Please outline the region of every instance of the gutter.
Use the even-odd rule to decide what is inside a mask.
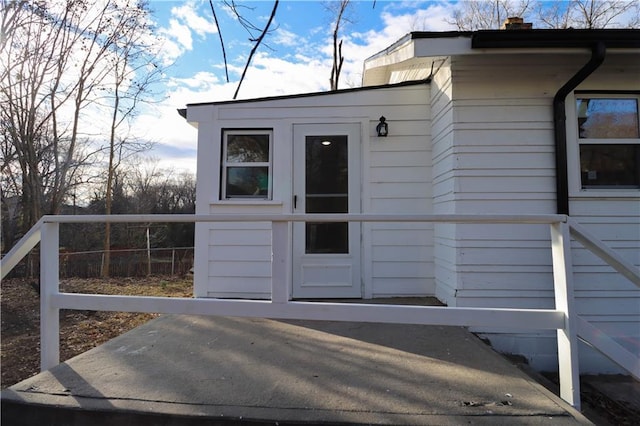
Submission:
[[[568,165],[566,127],[566,116],[565,105],[566,97],[581,83],[589,76],[603,63],[606,53],[606,44],[601,41],[592,46],[590,59],[575,75],[560,88],[554,97],[553,102],[554,132],[556,172],[556,183],[557,213],[569,215]]]

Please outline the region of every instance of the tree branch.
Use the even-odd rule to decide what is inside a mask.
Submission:
[[[270,16],[268,21],[262,32],[256,41],[251,51],[246,63],[241,77],[233,97],[233,99],[236,99],[240,89],[245,77],[247,71],[253,57],[256,52],[262,41],[266,35],[274,18],[279,4],[279,0],[276,0]]]
[[[213,0],[209,0],[209,2],[215,23],[218,30],[219,37],[222,50],[223,58],[224,62],[226,79],[227,83],[229,82],[228,65],[226,54],[225,46],[221,32],[221,28],[220,28],[215,10],[213,4]]]

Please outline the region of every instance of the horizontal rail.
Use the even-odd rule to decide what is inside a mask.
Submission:
[[[171,314],[233,316],[280,319],[326,320],[384,323],[455,326],[494,327],[523,330],[555,330],[563,328],[565,324],[564,312],[547,309],[467,308],[428,306],[344,303],[302,302],[275,303],[261,300],[230,300],[224,299],[99,295],[71,293],[58,293],[51,296],[52,305],[59,309],[160,313]]]
[[[55,215],[45,216],[41,219],[46,223],[82,223],[105,222],[116,223],[131,222],[135,223],[188,222],[326,222],[410,222],[488,224],[549,224],[567,221],[567,215],[476,215],[468,214],[434,215],[378,214],[223,214],[201,215],[179,214],[155,214],[153,215],[82,215],[78,216],[64,215]]]

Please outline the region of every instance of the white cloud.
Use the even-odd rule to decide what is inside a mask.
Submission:
[[[196,12],[194,3],[190,2],[179,7],[171,9],[173,16],[181,21],[189,28],[201,37],[206,37],[207,34],[213,34],[218,32],[214,22],[201,16]]]
[[[160,53],[163,64],[167,65],[174,62],[187,51],[193,50],[194,46],[193,34],[198,35],[200,39],[205,39],[207,35],[217,33],[217,28],[212,20],[199,15],[196,9],[196,2],[190,1],[171,9],[171,17],[168,23],[168,27],[162,27],[158,28],[157,33],[163,40],[163,48]]]
[[[301,41],[300,36],[290,31],[286,30],[282,28],[278,28],[275,32],[274,36],[272,36],[271,41],[275,44],[283,46],[292,47],[300,45]]]
[[[217,75],[210,72],[199,72],[188,78],[178,79],[172,79],[171,86],[183,85],[195,90],[206,90],[211,87],[221,82]]]
[[[252,69],[248,72],[239,94],[240,98],[248,98],[283,95],[314,92],[327,90],[329,86],[329,79],[330,63],[324,63],[320,60],[300,61],[293,61],[276,58],[264,53],[259,53],[254,59]]]
[[[442,31],[455,30],[455,26],[446,22],[451,19],[456,5],[449,2],[444,1],[439,3],[431,3],[430,1],[425,9],[420,8],[403,13],[394,13],[394,7],[395,3],[391,3],[385,10],[382,16],[384,22],[387,28],[396,28],[400,30],[404,33],[415,31]]]
[[[190,28],[188,26],[181,23],[176,19],[171,19],[169,23],[169,28],[161,30],[161,33],[171,39],[173,39],[182,46],[185,50],[192,50],[193,46],[193,41]]]

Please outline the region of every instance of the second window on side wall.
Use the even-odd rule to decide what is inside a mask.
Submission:
[[[267,130],[223,130],[221,182],[221,199],[253,198],[258,199],[271,199],[272,163],[272,130]]]
[[[638,96],[598,95],[581,94],[576,96],[576,103],[580,164],[581,186],[583,190],[596,189],[629,189],[640,188],[640,131],[639,100]]]

